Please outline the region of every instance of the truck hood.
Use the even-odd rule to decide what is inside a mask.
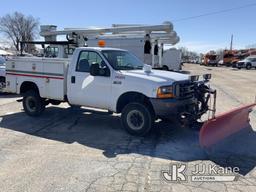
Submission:
[[[125,71],[123,70],[121,71],[122,75],[140,79],[152,81],[156,83],[167,84],[169,84],[178,81],[182,81],[187,80],[189,79],[189,75],[179,73],[175,72],[166,71],[160,70],[151,70],[151,72],[149,73],[147,73],[143,70],[133,70]]]

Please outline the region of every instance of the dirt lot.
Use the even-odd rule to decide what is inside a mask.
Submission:
[[[256,128],[256,115],[255,110],[251,116],[251,128],[240,136],[232,146],[224,148],[221,154],[211,150],[203,150],[198,144],[198,132],[183,128],[174,123],[168,123],[158,122],[150,135],[144,138],[130,136],[122,130],[119,116],[109,114],[103,111],[98,111],[94,114],[90,109],[74,110],[70,109],[65,103],[58,107],[50,106],[40,118],[29,118],[22,110],[21,104],[16,102],[17,97],[9,95],[0,95],[0,187],[1,191],[98,191],[200,191],[204,192],[211,191],[226,191],[230,192],[241,191],[256,191],[256,140],[255,132],[251,130]],[[183,67],[193,74],[213,73],[212,86],[218,89],[217,112],[223,112],[239,105],[253,102],[256,94],[256,70],[235,70],[228,68],[205,67],[197,65],[188,64]],[[238,181],[228,182],[193,182],[189,179],[185,182],[169,182],[163,179],[161,170],[170,170],[170,163],[186,163],[188,175],[196,164],[215,165],[223,167],[240,167]]]

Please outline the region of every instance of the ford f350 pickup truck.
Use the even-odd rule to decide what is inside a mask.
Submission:
[[[136,135],[145,135],[152,127],[157,118],[167,119],[188,118],[191,120],[196,120],[209,110],[208,104],[209,96],[213,91],[205,83],[210,77],[205,75],[205,81],[198,81],[198,79],[185,74],[159,70],[152,70],[150,66],[144,64],[136,57],[128,51],[119,49],[109,48],[84,47],[76,49],[71,59],[47,58],[34,58],[19,57],[8,60],[6,68],[6,91],[23,95],[23,106],[26,113],[31,116],[36,116],[40,115],[48,104],[58,104],[62,102],[68,102],[72,105],[84,106],[89,107],[104,109],[117,113],[121,113],[121,117],[123,126],[129,133]]]

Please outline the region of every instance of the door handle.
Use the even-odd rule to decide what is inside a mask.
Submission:
[[[76,80],[75,76],[71,76],[71,83],[74,84],[75,84],[75,80]]]

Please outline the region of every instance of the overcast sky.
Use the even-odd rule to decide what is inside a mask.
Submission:
[[[210,50],[229,47],[231,33],[234,34],[234,48],[243,48],[247,45],[256,43],[256,27],[255,23],[256,15],[256,2],[252,0],[235,1],[233,0],[216,0],[212,1],[200,0],[159,0],[155,1],[145,0],[112,0],[102,1],[96,0],[86,1],[82,0],[62,1],[45,0],[41,1],[31,0],[10,0],[1,2],[0,11],[0,16],[17,11],[39,18],[41,24],[55,24],[62,28],[67,27],[109,26],[113,23],[122,23],[126,24],[130,23],[159,24],[165,21],[169,21],[173,22],[175,30],[182,39],[176,46],[185,46],[192,50],[200,52],[206,52]],[[188,19],[193,16],[199,17]],[[208,16],[200,16],[198,15],[206,15]]]

